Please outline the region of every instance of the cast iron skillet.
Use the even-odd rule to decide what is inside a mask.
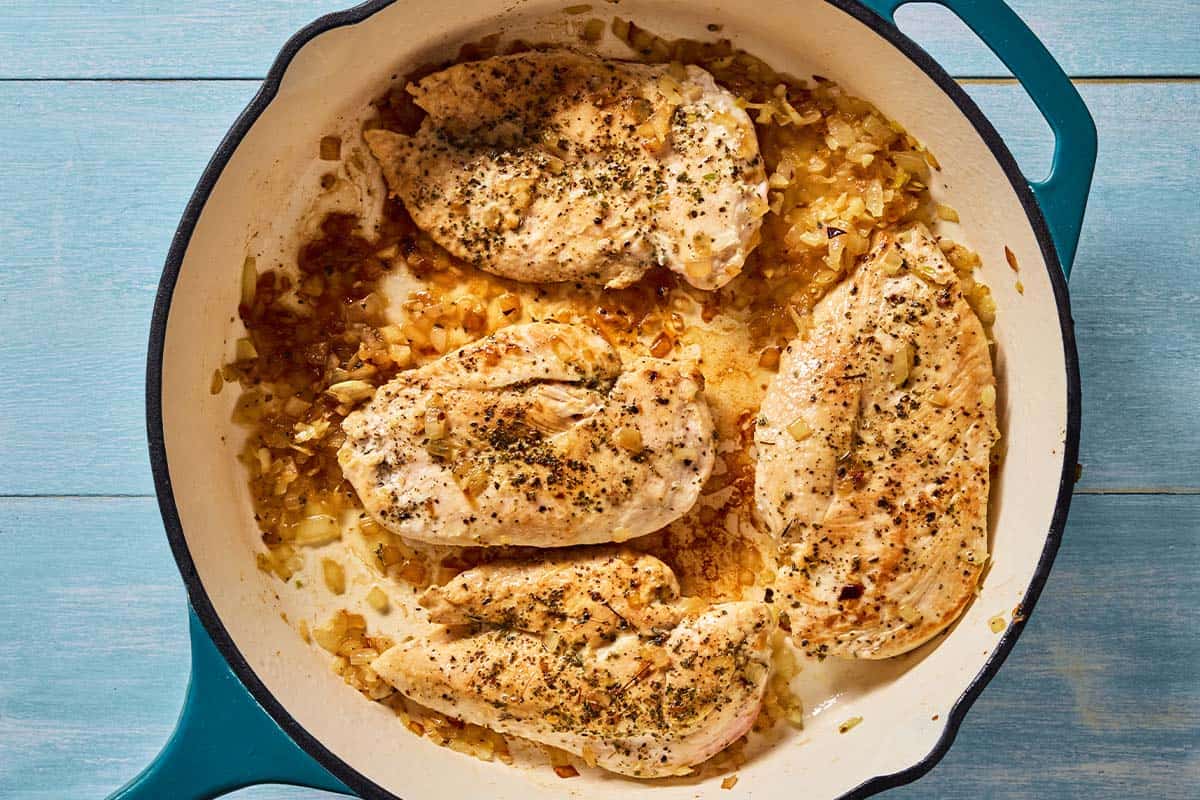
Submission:
[[[217,615],[196,570],[183,533],[168,472],[161,405],[163,354],[168,313],[185,252],[207,198],[239,143],[276,94],[285,71],[300,48],[324,31],[361,22],[394,0],[372,0],[357,7],[323,16],[290,38],[274,62],[263,85],[217,149],[192,196],[172,242],[158,290],[150,332],[146,394],[149,449],[161,514],[191,602],[192,674],[182,714],[173,736],[153,763],[111,798],[213,797],[246,785],[271,782],[301,785],[374,798],[395,797],[332,754],[285,710],[250,668]],[[895,9],[911,0],[824,0],[878,33],[932,78],[970,120],[1006,174],[1027,215],[1047,265],[1061,267],[1050,276],[1061,327],[1067,386],[1067,424],[1056,508],[1038,565],[1020,606],[1029,615],[1050,571],[1066,520],[1079,441],[1080,413],[1079,370],[1065,280],[1074,257],[1096,155],[1096,135],[1093,121],[1077,92],[1052,57],[1013,12],[997,0],[936,0],[955,13],[1004,61],[1045,115],[1056,137],[1052,172],[1046,181],[1029,184],[993,127],[964,92],[930,56],[894,26]],[[948,750],[965,714],[1011,650],[1023,626],[1011,625],[982,670],[955,703],[938,744],[922,760],[899,772],[873,777],[843,796],[858,799],[914,780],[928,772]]]

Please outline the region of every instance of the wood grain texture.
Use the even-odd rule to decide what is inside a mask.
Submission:
[[[1200,83],[1083,84],[1079,88],[1096,121],[1099,132],[1099,160],[1070,284],[1083,387],[1082,478],[1076,489],[1086,491],[1200,488],[1200,293],[1200,223],[1194,191],[1200,180]],[[1029,177],[1040,178],[1048,172],[1052,139],[1028,97],[1011,86],[980,84],[966,87],[994,123]]]
[[[1105,0],[1006,0],[1069,75],[1103,77],[1200,75],[1200,25],[1194,0],[1162,0],[1116,3]],[[933,56],[951,75],[990,77],[1009,75],[1007,68],[949,11],[928,1],[901,7],[896,16],[898,26]]]
[[[179,712],[188,661],[184,597],[153,500],[146,498],[4,498],[22,494],[148,494],[151,490],[143,433],[142,386],[148,314],[170,236],[197,177],[226,128],[257,88],[256,80],[195,81],[261,76],[283,42],[304,23],[338,6],[328,0],[163,0],[145,5],[112,0],[6,1],[0,22],[0,333],[0,583],[0,798],[101,797],[133,775],[159,749]],[[1071,288],[1084,383],[1083,492],[1189,492],[1174,496],[1077,496],[1057,566],[1021,644],[970,713],[949,756],[930,775],[888,797],[941,799],[1192,798],[1200,779],[1200,640],[1195,633],[1200,573],[1200,235],[1194,192],[1200,177],[1200,82],[1083,84],[1100,131],[1100,161]],[[1073,76],[1200,76],[1200,21],[1195,1],[1009,0]],[[936,6],[908,6],[899,13],[900,26],[959,76],[1004,76],[1005,68],[960,24]],[[971,82],[968,87],[1032,176],[1049,164],[1049,133],[1017,86]],[[282,787],[256,787],[233,795],[241,800],[327,800],[335,795]],[[154,78],[167,82],[58,82],[64,78]]]
[[[0,250],[7,259],[0,280],[0,362],[20,380],[0,381],[0,494],[149,494],[152,490],[144,443],[142,393],[146,332],[153,295],[171,234],[192,187],[226,126],[255,90],[251,82],[0,84],[0,152],[21,154],[0,172]],[[1200,162],[1194,156],[1200,124],[1200,82],[1142,84],[1085,84],[1081,88],[1099,123],[1102,152],[1071,288],[1084,379],[1083,490],[1200,487],[1200,330],[1200,236],[1193,187],[1200,182]],[[1033,175],[1048,161],[1049,136],[1023,92],[1011,84],[969,84],[971,90]]]
[[[1132,797],[1189,798],[1200,776],[1200,642],[1194,634],[1196,599],[1200,589],[1200,497],[1078,496],[1054,573],[1018,647],[969,715],[947,760],[919,783],[894,793],[896,798],[1077,798],[1124,800]],[[102,796],[133,775],[164,741],[179,710],[188,664],[184,599],[152,499],[0,499],[0,614],[7,632],[0,639],[0,796],[50,800]],[[279,800],[326,797],[311,791],[273,787],[249,790],[236,797]]]
[[[152,492],[144,436],[143,394],[145,349],[151,308],[167,247],[191,190],[228,125],[257,89],[253,82],[236,83],[0,84],[0,148],[19,155],[0,169],[0,309],[0,360],[7,375],[21,378],[0,382],[0,440],[4,453],[0,494],[123,494]]]
[[[324,0],[260,0],[254,3],[225,0],[163,0],[145,5],[111,0],[61,0],[49,4],[35,0],[7,0],[0,18],[0,78],[126,78],[261,77],[284,42],[297,30],[317,16],[352,5]],[[1155,0],[1149,9],[1145,3],[1116,3],[1109,0],[1010,0],[1010,4],[1049,47],[1070,75],[1200,75],[1200,50],[1194,0]],[[915,6],[900,10],[900,26],[941,61],[953,75],[1004,76],[1008,71],[962,25],[937,8]]]

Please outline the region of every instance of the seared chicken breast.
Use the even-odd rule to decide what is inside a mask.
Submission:
[[[486,622],[526,631],[557,631],[567,644],[597,646],[614,641],[623,632],[669,631],[680,621],[680,610],[673,604],[681,593],[675,576],[668,566],[653,556],[627,551],[590,551],[585,557],[570,551],[561,551],[535,562],[502,562],[463,572],[444,586],[431,588],[419,601],[428,610],[431,621],[453,627]]]
[[[456,718],[561,748],[605,769],[642,778],[687,774],[692,766],[713,756],[750,729],[757,714],[769,672],[770,638],[774,625],[768,606],[758,602],[732,602],[704,608],[679,599],[674,577],[666,566],[650,556],[617,551],[557,555],[544,562],[487,565],[465,572],[447,587],[430,589],[420,600],[444,626],[430,638],[414,638],[390,648],[371,667],[410,699]]]
[[[438,544],[558,546],[621,541],[653,532],[685,513],[694,503],[714,464],[713,425],[702,392],[702,378],[693,366],[645,357],[626,364],[600,335],[584,327],[553,323],[533,323],[506,328],[415,370],[402,373],[378,390],[370,403],[344,419],[345,442],[338,453],[342,469],[368,511],[387,529],[409,538]]]
[[[755,435],[757,448],[756,489],[758,513],[785,546],[777,584],[795,641],[812,653],[861,658],[885,658],[918,646],[948,626],[968,604],[986,560],[990,451],[998,437],[993,369],[984,328],[962,294],[956,275],[928,231],[921,225],[896,235],[881,235],[865,261],[815,308],[812,333],[789,344],[764,400]]]
[[[701,68],[612,62],[563,51],[522,53],[455,65],[407,87],[418,105],[429,114],[413,136],[372,129],[363,135],[382,168],[390,192],[402,200],[418,226],[453,254],[497,275],[529,282],[581,281],[616,288],[630,285],[651,267],[666,266],[700,289],[717,289],[735,276],[756,244],[766,205],[766,177],[753,125],[734,97]]]

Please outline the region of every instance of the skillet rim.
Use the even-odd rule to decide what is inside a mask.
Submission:
[[[400,797],[371,780],[330,751],[285,709],[252,669],[226,629],[207,594],[190,553],[174,499],[163,432],[162,375],[166,331],[173,294],[194,229],[219,178],[244,137],[276,96],[285,72],[300,49],[322,33],[364,21],[397,0],[370,0],[354,7],[324,15],[298,31],[283,45],[258,92],[238,117],[213,154],[187,204],[169,248],[155,298],[149,334],[145,390],[147,441],[157,500],[171,550],[186,587],[189,601],[210,637],[238,679],[287,736],[353,792],[369,800],[396,800]],[[915,781],[930,771],[948,752],[969,709],[998,671],[1016,643],[1044,587],[1060,545],[1072,496],[1081,425],[1081,392],[1079,366],[1066,279],[1045,218],[1028,183],[1001,137],[969,96],[930,55],[897,28],[856,0],[822,0],[867,26],[924,71],[970,121],[1000,165],[1024,209],[1047,266],[1061,329],[1067,390],[1067,418],[1058,493],[1047,536],[1034,573],[1020,603],[1026,621],[1009,626],[981,668],[951,707],[938,742],[922,759],[901,771],[871,777],[835,800],[857,800]]]

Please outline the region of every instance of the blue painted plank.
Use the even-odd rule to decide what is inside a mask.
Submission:
[[[324,0],[260,0],[240,2],[225,0],[158,0],[150,4],[120,0],[7,0],[0,22],[0,52],[6,53],[0,72],[3,78],[123,78],[262,77],[276,54],[290,35],[320,15],[355,4]]]
[[[1200,20],[1194,0],[1147,0],[1123,3],[1106,0],[1006,0],[1047,47],[1069,76],[1111,77],[1200,75]],[[899,27],[932,55],[951,75],[985,77],[1008,76],[1010,71],[955,17],[940,5],[924,2],[902,7],[896,17]]]
[[[280,47],[292,33],[317,16],[351,5],[323,0],[194,0],[163,0],[150,4],[118,0],[8,0],[0,17],[0,78],[195,77],[262,77]],[[1011,4],[1045,42],[1070,74],[1079,75],[1200,75],[1200,38],[1193,0],[1159,0],[1137,3],[1116,3],[1105,0],[1009,0]],[[1005,68],[960,24],[935,8],[909,7],[897,16],[903,26],[954,74],[973,76],[1005,76]]]
[[[1012,655],[971,712],[945,761],[923,780],[888,797],[975,800],[979,798],[1059,798],[1192,800],[1200,781],[1200,639],[1195,634],[1195,619],[1200,610],[1200,496],[1075,496],[1062,547],[1044,594]]]
[[[1079,490],[1200,488],[1200,302],[1200,224],[1194,192],[1200,177],[1200,83],[1086,83],[1079,87],[1098,124],[1100,150],[1095,179],[1070,284],[1083,387],[1083,426],[1080,459],[1084,470]],[[979,84],[967,87],[1009,145],[1029,176],[1040,179],[1047,173],[1053,139],[1027,95],[1007,85]]]
[[[153,502],[145,499],[66,501],[8,499],[0,501],[0,539],[6,557],[0,561],[0,615],[6,634],[0,638],[0,797],[99,797],[155,753],[178,713],[187,677],[188,651],[185,600]]]
[[[171,234],[193,185],[223,130],[255,89],[250,82],[180,83],[0,83],[0,152],[13,156],[0,174],[0,360],[11,380],[0,381],[0,494],[149,494],[151,486],[144,445],[142,398],[145,338],[155,287]],[[1200,488],[1200,325],[1200,236],[1193,191],[1200,182],[1200,83],[1086,84],[1081,87],[1099,122],[1102,153],[1072,285],[1085,388],[1082,489],[1091,490],[1161,487]],[[968,85],[1026,163],[1045,163],[1049,139],[1025,95],[1013,85]]]
[[[49,800],[68,797],[103,797],[138,772],[166,740],[178,714],[188,673],[187,615],[183,589],[168,548],[154,501],[142,498],[80,500],[0,499],[0,617],[5,635],[0,636],[0,797]],[[245,794],[260,799],[285,796],[276,787]]]
[[[0,442],[4,453],[0,494],[56,493],[147,494],[151,489],[143,426],[143,375],[148,324],[155,290],[171,236],[195,182],[228,125],[256,90],[255,83],[0,84],[0,150],[10,155],[0,175],[0,355],[6,380],[0,382]]]
[[[1200,778],[1200,640],[1193,634],[1200,607],[1200,496],[1077,496],[1055,571],[1018,647],[969,715],[951,754],[929,776],[893,796],[950,800],[1087,797],[1097,800],[1149,797],[1185,800]],[[170,558],[153,500],[127,499],[0,499],[0,614],[6,635],[0,636],[0,797],[54,800],[65,797],[101,797],[134,774],[166,738],[176,716],[186,679],[187,649],[183,591]],[[274,787],[249,790],[236,796],[247,800],[316,800],[320,793]]]

